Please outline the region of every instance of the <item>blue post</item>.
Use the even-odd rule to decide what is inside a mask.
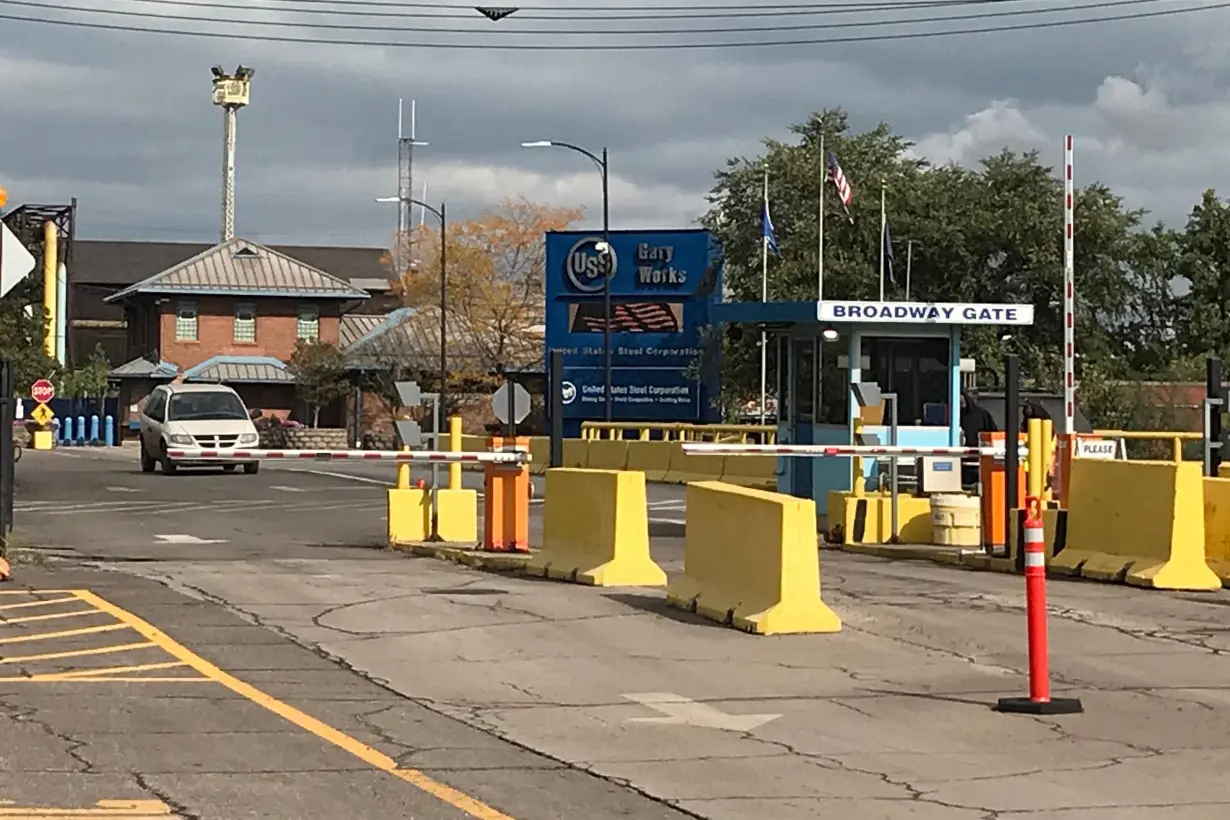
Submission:
[[[106,415],[105,418],[104,428],[105,432],[105,445],[109,447],[115,445],[115,432],[114,417],[111,415]]]
[[[92,414],[90,420],[89,443],[92,445],[98,445],[100,442],[100,420],[98,414]]]
[[[76,443],[81,446],[84,446],[86,437],[86,421],[84,415],[78,415],[76,421]]]

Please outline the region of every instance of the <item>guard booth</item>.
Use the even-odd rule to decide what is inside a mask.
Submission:
[[[777,353],[778,443],[855,445],[855,420],[861,418],[863,436],[875,435],[882,444],[889,441],[888,420],[882,417],[882,407],[862,408],[861,415],[850,386],[860,382],[877,382],[883,392],[898,395],[898,446],[961,446],[959,397],[962,385],[961,334],[965,326],[1032,326],[1034,306],[1009,304],[834,301],[815,302],[725,302],[711,307],[714,324],[740,327],[746,333],[767,333],[771,363]],[[816,500],[817,516],[827,516],[828,492],[852,489],[851,459],[843,457],[791,457],[778,460],[778,491]],[[874,459],[866,459],[863,466],[870,479],[879,470]]]

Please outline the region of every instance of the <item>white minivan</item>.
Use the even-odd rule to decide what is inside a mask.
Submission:
[[[143,472],[152,472],[159,463],[163,474],[174,474],[179,467],[217,466],[217,462],[172,461],[167,454],[169,448],[232,449],[238,447],[255,448],[259,442],[259,435],[247,409],[235,390],[220,384],[181,384],[160,385],[149,395],[140,418],[140,463]],[[224,462],[223,469],[229,472],[241,463],[246,474],[258,473],[259,462]]]

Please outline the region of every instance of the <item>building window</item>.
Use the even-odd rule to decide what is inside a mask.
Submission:
[[[307,341],[319,341],[319,308],[314,305],[299,306],[297,325],[297,339]]]
[[[240,302],[235,305],[233,332],[233,341],[240,343],[252,343],[256,341],[256,309],[254,304],[250,302]]]
[[[178,304],[176,310],[176,341],[198,341],[198,309],[195,302],[185,301]]]

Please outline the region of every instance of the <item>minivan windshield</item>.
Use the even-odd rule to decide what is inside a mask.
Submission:
[[[190,392],[173,394],[170,399],[167,415],[167,421],[232,420],[245,420],[249,418],[244,406],[235,394],[228,391]]]

